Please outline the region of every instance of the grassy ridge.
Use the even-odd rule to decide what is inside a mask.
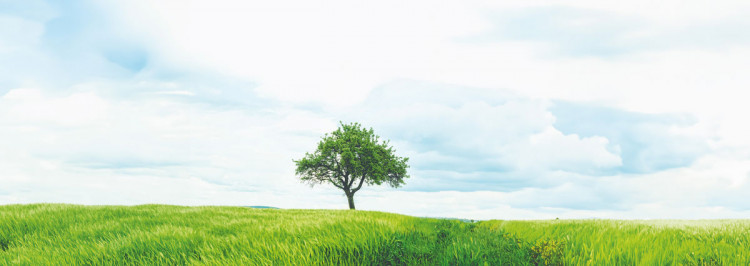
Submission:
[[[554,220],[552,221],[487,221],[483,225],[494,229],[501,230],[532,243],[558,243],[563,245],[562,262],[566,265],[750,265],[750,220],[703,220],[691,221],[677,220],[633,221],[603,220]]]
[[[603,220],[561,221],[488,221],[469,223],[459,221],[421,218],[379,212],[316,210],[279,210],[236,207],[188,207],[157,205],[126,206],[87,206],[52,204],[0,206],[0,264],[45,265],[263,265],[486,265],[683,265],[750,265],[750,221],[625,221]]]
[[[475,230],[475,225],[462,222],[420,218],[378,212],[314,210],[272,210],[235,207],[189,207],[150,205],[129,207],[119,206],[91,206],[36,204],[0,206],[0,264],[50,265],[79,264],[200,265],[222,265],[233,264],[256,265],[313,265],[317,264],[374,265],[475,265],[487,262],[493,265],[507,264],[522,265],[529,263],[529,251],[513,239],[504,238],[501,233],[485,230]]]

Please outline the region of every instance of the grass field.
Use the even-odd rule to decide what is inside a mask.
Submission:
[[[501,230],[532,243],[550,242],[555,243],[564,243],[562,261],[564,265],[750,265],[750,220],[665,220],[643,221],[599,220],[554,220],[550,221],[486,221],[484,225],[496,230]]]
[[[321,264],[368,265],[585,265],[750,265],[750,221],[620,221],[606,220],[558,221],[488,221],[469,223],[453,220],[421,218],[386,213],[342,210],[282,210],[235,207],[188,207],[157,205],[125,206],[87,206],[52,204],[0,205],[0,263],[30,265],[232,265],[317,265]]]

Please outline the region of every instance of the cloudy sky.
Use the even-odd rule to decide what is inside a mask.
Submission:
[[[0,1],[0,204],[48,202],[86,204],[270,205],[285,208],[348,208],[343,193],[330,186],[308,187],[294,177],[294,160],[313,150],[322,135],[335,129],[339,121],[362,123],[393,143],[399,155],[411,158],[410,178],[403,188],[367,187],[354,196],[358,209],[386,211],[412,215],[490,219],[585,218],[750,218],[750,103],[750,30],[750,2],[744,1],[493,1],[256,1]]]

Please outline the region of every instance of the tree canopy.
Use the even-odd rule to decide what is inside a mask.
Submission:
[[[362,188],[364,184],[371,185],[381,185],[385,183],[393,187],[398,187],[404,184],[404,179],[409,177],[406,170],[408,166],[408,158],[396,156],[394,148],[389,145],[389,141],[381,141],[379,136],[375,135],[372,128],[368,129],[364,128],[358,123],[352,123],[348,124],[340,123],[339,128],[332,132],[324,135],[313,153],[306,153],[302,159],[294,161],[296,165],[296,174],[303,182],[313,185],[325,183],[329,183],[344,191],[347,197],[350,209],[355,209],[353,198],[354,194]]]

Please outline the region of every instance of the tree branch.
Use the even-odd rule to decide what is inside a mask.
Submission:
[[[327,179],[328,181],[336,187],[342,189],[343,189],[342,185],[339,184],[334,181],[337,181],[333,179],[332,175],[329,174],[328,178]],[[341,181],[340,178],[339,181]]]
[[[365,178],[363,176],[360,180],[359,184],[358,185],[355,189],[352,190],[352,192],[356,192],[361,188],[364,183]]]
[[[343,179],[339,176],[336,176],[337,180],[340,182],[340,186],[338,186],[339,188],[344,189],[346,188],[344,188],[346,184]]]
[[[347,187],[351,188],[356,179],[356,177],[352,177],[348,182]]]

